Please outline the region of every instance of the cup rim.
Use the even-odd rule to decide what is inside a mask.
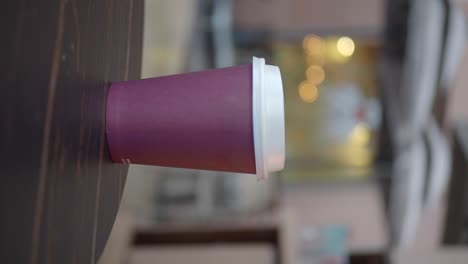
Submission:
[[[252,68],[252,101],[254,140],[254,145],[256,174],[258,179],[264,179],[268,178],[270,172],[278,171],[284,168],[285,152],[285,141],[284,108],[284,103],[283,88],[281,80],[281,75],[277,66],[271,66],[278,69],[277,73],[265,72],[265,59],[261,58],[253,57]],[[279,78],[279,83],[274,83],[272,87],[266,87],[265,82],[265,78],[269,78],[269,85],[271,85],[271,79]],[[271,113],[272,108],[277,110]],[[276,153],[269,153],[273,151]]]

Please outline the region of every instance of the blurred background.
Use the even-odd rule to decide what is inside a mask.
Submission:
[[[455,0],[145,0],[145,12],[142,78],[251,63],[252,56],[264,57],[268,64],[279,65],[282,74],[285,98],[286,142],[286,163],[284,171],[261,181],[250,175],[131,165],[119,214],[100,263],[148,264],[153,263],[395,263],[468,263],[468,106],[468,78],[463,71],[468,67],[467,24],[468,1]]]

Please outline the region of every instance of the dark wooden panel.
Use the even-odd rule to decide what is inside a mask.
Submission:
[[[443,238],[442,243],[445,245],[452,245],[468,244],[468,123],[460,123],[455,126],[452,151],[452,169],[447,198],[447,208],[445,220]]]
[[[226,229],[218,228],[182,229],[172,230],[159,229],[147,230],[138,230],[135,232],[134,243],[135,246],[165,245],[172,244],[195,244],[218,243],[270,243],[275,245],[278,244],[278,230],[271,227],[261,229],[259,228],[254,229],[250,228],[230,228]]]
[[[0,191],[1,218],[0,223],[0,263],[93,263],[101,253],[113,224],[125,181],[127,166],[110,163],[105,138],[105,101],[109,82],[121,80],[138,78],[140,72],[143,17],[143,0],[90,1],[66,0],[29,1],[23,0],[2,2],[1,15],[1,24],[3,36],[0,52],[2,63],[0,76],[2,81],[0,111],[0,164],[2,180]]]
[[[385,255],[385,253],[371,253],[369,254],[351,254],[349,258],[349,263],[352,264],[380,264],[391,263]]]

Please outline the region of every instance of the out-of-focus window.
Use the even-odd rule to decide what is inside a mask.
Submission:
[[[278,65],[282,72],[285,96],[287,156],[287,165],[284,173],[289,179],[320,178],[364,177],[369,174],[376,148],[376,131],[380,123],[380,104],[377,99],[376,74],[376,63],[379,47],[377,43],[347,36],[320,36],[309,34],[300,41],[275,41],[272,49],[273,63]]]

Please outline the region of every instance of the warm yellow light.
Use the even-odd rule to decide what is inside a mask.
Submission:
[[[304,102],[311,103],[315,101],[318,97],[319,93],[318,92],[318,88],[313,84],[307,81],[304,81],[299,85],[298,90],[300,97]]]
[[[369,149],[368,149],[364,147],[355,147],[347,150],[346,153],[345,158],[346,156],[346,162],[352,166],[361,167],[369,166],[372,162],[373,156],[372,158],[372,154]]]
[[[317,85],[323,82],[325,78],[325,73],[324,69],[320,66],[316,65],[311,65],[313,66],[309,66],[306,71],[306,76],[308,81],[315,85]]]
[[[362,146],[366,145],[370,142],[371,134],[370,136],[370,131],[368,127],[362,124],[357,124],[352,131],[349,139],[351,144],[355,146]]]
[[[303,39],[303,43],[302,44],[304,49],[307,54],[312,55],[318,55],[324,52],[324,45],[323,40],[319,37],[315,35],[308,35]]]
[[[326,45],[326,49],[325,55],[327,63],[334,64],[343,64],[348,62],[351,57],[343,56],[339,50],[338,51],[337,45],[339,38],[331,37],[330,37],[325,40]]]
[[[336,46],[338,51],[341,55],[345,57],[349,57],[352,56],[355,50],[355,46],[354,42],[351,38],[347,37],[340,37],[337,42]]]

